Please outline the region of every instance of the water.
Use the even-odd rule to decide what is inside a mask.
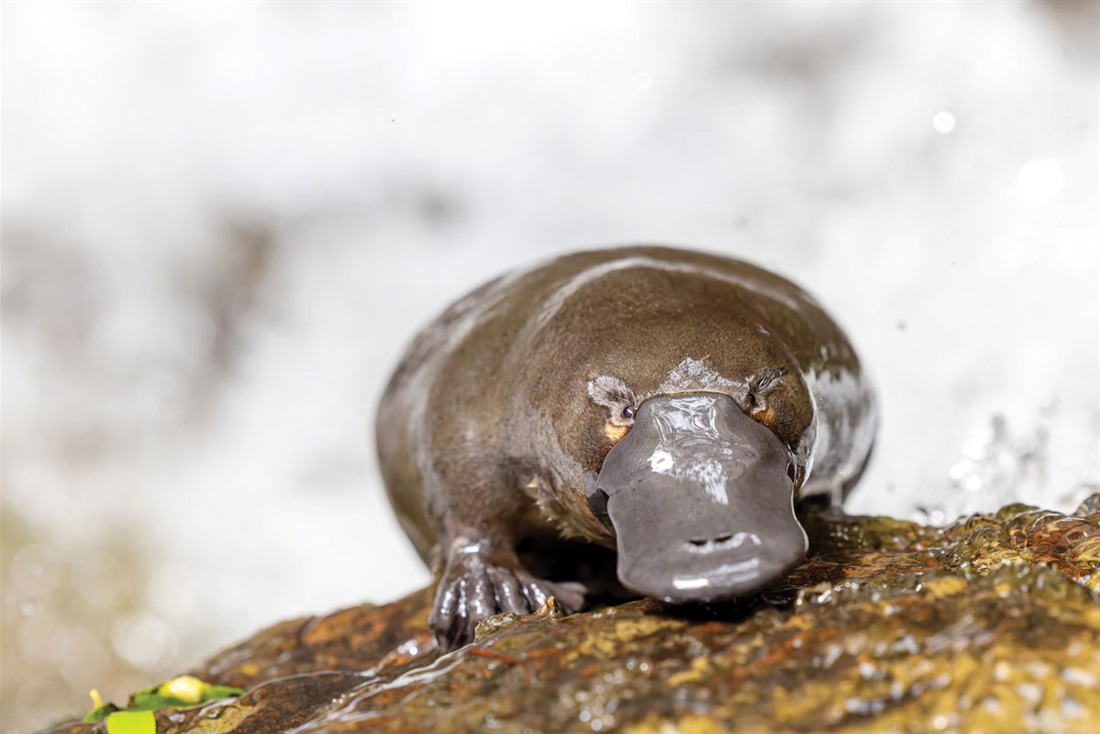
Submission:
[[[381,493],[368,431],[374,406],[390,369],[414,331],[456,297],[502,270],[580,246],[646,241],[696,245],[752,259],[794,279],[814,292],[847,329],[876,376],[882,398],[882,427],[873,464],[850,509],[912,517],[986,510],[1010,498],[1064,508],[1100,474],[1097,31],[1090,4],[952,5],[785,3],[680,8],[658,4],[522,14],[397,5],[15,5],[5,9],[3,172],[3,727],[20,730],[85,708],[90,687],[116,700],[266,623],[362,601],[390,599],[426,582],[427,574],[393,522]]]

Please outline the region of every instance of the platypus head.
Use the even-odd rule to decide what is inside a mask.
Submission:
[[[770,429],[747,416],[728,395],[699,392],[651,397],[636,407],[633,427],[607,454],[597,478],[585,492],[594,515],[615,527],[618,551],[618,577],[625,586],[638,593],[671,601],[712,601],[751,594],[774,583],[805,558],[808,540],[794,513],[794,473],[791,452]]]

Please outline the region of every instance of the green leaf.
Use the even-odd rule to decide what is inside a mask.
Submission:
[[[115,704],[111,703],[97,705],[93,710],[88,713],[82,720],[86,723],[97,723],[112,713],[120,710]]]
[[[192,676],[181,676],[159,684],[140,689],[132,694],[126,708],[122,709],[111,703],[103,704],[99,697],[98,691],[91,691],[94,707],[83,719],[85,723],[96,723],[117,713],[144,713],[163,707],[190,708],[213,700],[243,695],[245,691],[240,688],[210,684]],[[114,733],[109,720],[109,732]]]
[[[118,711],[110,714],[107,718],[107,728],[108,734],[156,734],[156,720],[152,711]]]

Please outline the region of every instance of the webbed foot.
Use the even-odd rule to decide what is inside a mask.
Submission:
[[[434,607],[429,623],[439,645],[448,651],[472,642],[477,623],[497,614],[506,613],[530,614],[538,610],[552,595],[567,613],[578,611],[584,604],[586,590],[583,585],[573,582],[551,582],[537,578],[525,570],[513,553],[494,549],[487,543],[454,543],[436,593]]]

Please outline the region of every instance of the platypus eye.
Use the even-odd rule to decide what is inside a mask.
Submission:
[[[633,405],[628,405],[623,408],[622,413],[622,417],[627,420],[633,420],[635,413],[635,409]]]

